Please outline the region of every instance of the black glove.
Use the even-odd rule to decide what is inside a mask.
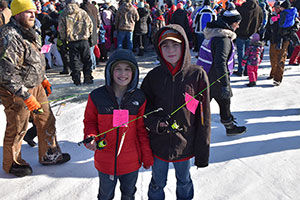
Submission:
[[[157,126],[157,131],[160,135],[161,134],[167,133],[167,132],[169,128],[169,123],[167,118],[163,118],[159,120]],[[160,123],[164,123],[168,126],[160,126]]]
[[[221,89],[221,98],[224,99],[229,99],[231,96],[231,91],[229,86],[222,86]]]

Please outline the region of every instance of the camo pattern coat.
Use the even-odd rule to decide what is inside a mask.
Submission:
[[[24,99],[26,99],[31,95],[27,90],[38,86],[44,80],[45,76],[45,67],[46,65],[44,56],[41,52],[41,42],[40,38],[35,29],[26,29],[22,26],[13,18],[11,18],[11,21],[0,29],[0,86],[7,90],[11,93]]]
[[[88,40],[90,37],[93,31],[93,24],[91,19],[87,13],[87,12],[82,9],[75,3],[72,3],[67,5],[66,9],[61,14],[59,18],[58,26],[58,30],[60,35],[60,38],[69,42],[73,41]]]

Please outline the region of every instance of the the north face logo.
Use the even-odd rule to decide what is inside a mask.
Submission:
[[[133,101],[132,104],[136,106],[140,105],[139,104],[139,102],[137,101]]]

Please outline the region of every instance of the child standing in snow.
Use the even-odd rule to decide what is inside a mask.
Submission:
[[[141,90],[137,89],[139,78],[138,66],[134,55],[131,51],[123,49],[117,49],[110,57],[106,65],[105,72],[105,85],[92,91],[89,95],[84,117],[84,138],[93,137],[97,137],[85,146],[90,150],[95,151],[94,160],[95,166],[98,171],[100,182],[98,199],[113,199],[115,187],[119,178],[120,183],[121,199],[134,199],[134,195],[136,191],[136,183],[138,176],[138,171],[142,164],[147,169],[153,165],[153,158],[149,143],[148,134],[144,126],[143,118],[146,102],[145,96]],[[113,128],[117,128],[100,136],[98,135]],[[139,117],[139,119],[124,125],[123,124]]]
[[[209,84],[208,78],[204,70],[197,66],[191,64],[191,58],[188,39],[183,28],[175,23],[162,28],[156,33],[154,45],[161,64],[149,72],[144,79],[141,88],[145,93],[147,100],[147,110],[151,111],[162,107],[163,111],[150,116],[145,119],[145,125],[149,129],[151,146],[154,156],[154,164],[152,168],[152,177],[148,192],[148,199],[165,199],[164,188],[166,186],[169,166],[170,162],[174,165],[177,182],[176,195],[178,199],[193,199],[194,194],[192,181],[190,173],[191,162],[190,159],[195,156],[195,165],[198,167],[204,167],[208,166],[211,128],[210,109]],[[177,109],[184,104],[189,96],[195,97],[194,99],[198,101],[198,104],[195,103],[194,110],[190,109],[187,105],[173,113]]]
[[[263,58],[264,46],[263,42],[260,41],[260,37],[258,33],[256,33],[251,36],[251,41],[246,51],[242,61],[242,64],[243,68],[246,64],[247,66],[247,70],[249,78],[249,82],[247,85],[248,87],[252,87],[256,85],[257,77],[257,73],[258,67],[261,62]]]

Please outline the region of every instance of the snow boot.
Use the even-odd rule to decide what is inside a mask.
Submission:
[[[43,165],[55,165],[62,164],[68,162],[71,158],[69,154],[67,153],[60,153],[58,152],[52,153],[52,150],[49,150],[47,153],[47,155],[43,157],[43,161],[40,163]]]
[[[32,168],[28,165],[21,165],[14,163],[13,163],[9,171],[9,173],[14,175],[18,177],[23,177],[29,175],[33,174],[32,173]]]
[[[244,126],[239,126],[233,125],[232,127],[228,128],[226,128],[226,134],[227,136],[231,136],[240,135],[246,132],[246,127]]]
[[[221,121],[225,127],[226,129],[226,134],[227,136],[231,136],[240,135],[246,132],[246,127],[244,126],[239,126],[235,125],[236,121],[235,121],[233,116],[230,116],[232,117],[228,120],[222,120],[221,118]]]
[[[248,82],[250,83],[246,84],[246,86],[251,87],[256,86],[256,82],[255,81],[251,81],[253,82]]]

